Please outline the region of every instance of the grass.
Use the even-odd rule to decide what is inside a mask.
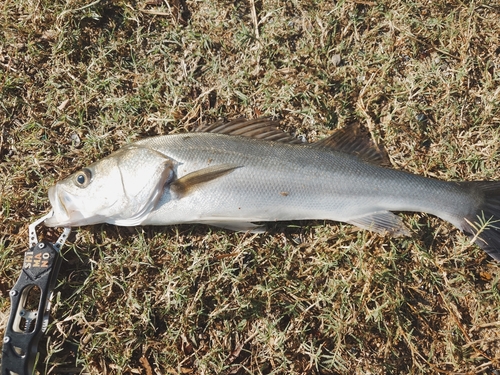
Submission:
[[[3,328],[10,304],[8,293],[18,276],[28,241],[26,226],[48,210],[47,189],[58,180],[131,141],[158,134],[189,131],[220,118],[280,116],[284,130],[313,142],[339,127],[359,120],[387,148],[393,167],[444,180],[499,180],[500,78],[500,6],[494,1],[372,1],[190,1],[68,1],[23,0],[1,3],[0,22],[0,322]],[[489,374],[500,371],[500,267],[447,223],[419,213],[402,215],[414,234],[411,238],[394,239],[360,231],[345,224],[317,222],[277,223],[264,235],[247,235],[201,226],[125,228],[99,225],[74,230],[68,242],[54,302],[52,323],[40,346],[38,373],[137,374]],[[60,231],[40,227],[41,236],[54,240]]]

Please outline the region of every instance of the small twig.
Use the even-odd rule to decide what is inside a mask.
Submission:
[[[63,11],[57,18],[57,20],[61,19],[64,16],[69,13],[76,12],[80,11],[98,4],[101,0],[97,0],[93,2],[89,4],[88,4],[76,9],[71,9]]]
[[[150,1],[146,2],[144,6],[140,8],[139,7],[139,11],[147,14],[150,14],[162,16],[171,16],[176,24],[180,19],[179,15],[179,11],[180,7],[179,0],[173,0],[173,5],[171,6],[168,1],[164,1],[168,9],[168,12],[166,12],[155,10],[149,10],[145,8],[145,6],[150,5],[157,5],[161,4],[161,1]]]
[[[257,17],[257,14],[255,6],[255,2],[254,0],[250,0],[251,10],[251,15],[254,26],[255,36],[258,41],[260,38],[258,26],[259,25]]]
[[[143,13],[156,15],[163,16],[170,16],[171,14],[171,12],[167,13],[168,12],[164,12],[153,10],[149,10],[142,8],[140,8],[139,11],[143,12]]]
[[[500,321],[495,321],[497,322],[493,322],[481,324],[475,326],[471,328],[471,331],[474,331],[478,329],[479,328],[488,328],[493,327],[500,326]]]
[[[152,367],[151,366],[148,360],[145,356],[142,356],[139,360],[141,364],[146,371],[146,374],[149,375],[153,375]]]

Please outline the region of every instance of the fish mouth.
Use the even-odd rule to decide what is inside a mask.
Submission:
[[[96,224],[97,223],[101,223],[105,221],[102,215],[93,215],[87,218],[81,211],[82,207],[78,207],[80,206],[72,195],[56,184],[56,185],[49,188],[48,192],[49,200],[51,204],[53,212],[53,216],[45,220],[44,224],[49,227],[71,227]]]
[[[49,200],[52,206],[53,212],[53,216],[44,221],[44,225],[51,227],[62,227],[86,225],[90,220],[84,217],[80,211],[70,208],[74,206],[72,196],[56,185],[49,188],[48,192]]]
[[[70,225],[70,216],[68,211],[63,201],[60,197],[60,193],[65,194],[62,192],[58,193],[57,185],[49,188],[48,194],[50,203],[52,207],[53,211],[53,216],[45,220],[44,223],[46,226],[53,227],[59,226]]]

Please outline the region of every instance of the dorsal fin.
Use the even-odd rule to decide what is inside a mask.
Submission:
[[[346,127],[336,130],[328,137],[319,141],[308,145],[315,147],[329,148],[356,156],[370,163],[381,165],[390,165],[387,155],[383,149],[378,147],[358,123],[354,123]],[[223,120],[218,121],[211,125],[198,128],[196,132],[206,132],[230,135],[244,136],[264,140],[280,142],[292,144],[308,144],[284,132],[278,128],[279,122],[266,117],[249,120],[243,117],[229,121]]]
[[[207,132],[230,135],[244,136],[264,140],[294,144],[300,144],[304,142],[284,132],[278,128],[279,122],[265,117],[249,120],[242,117],[231,121],[223,120],[217,122],[211,125],[198,128],[196,132]]]
[[[328,137],[314,143],[310,146],[329,148],[342,152],[357,156],[363,160],[378,165],[390,165],[389,159],[384,149],[376,145],[369,136],[357,122],[343,128],[337,129]]]

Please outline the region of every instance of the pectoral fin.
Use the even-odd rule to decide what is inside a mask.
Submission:
[[[409,230],[403,223],[400,217],[388,211],[379,211],[349,220],[347,222],[360,228],[380,233],[387,233],[395,237],[404,236],[409,236],[412,234]]]
[[[170,186],[171,189],[179,199],[190,193],[204,184],[230,173],[241,166],[239,166],[232,164],[221,164],[208,167],[188,174],[174,181]]]

